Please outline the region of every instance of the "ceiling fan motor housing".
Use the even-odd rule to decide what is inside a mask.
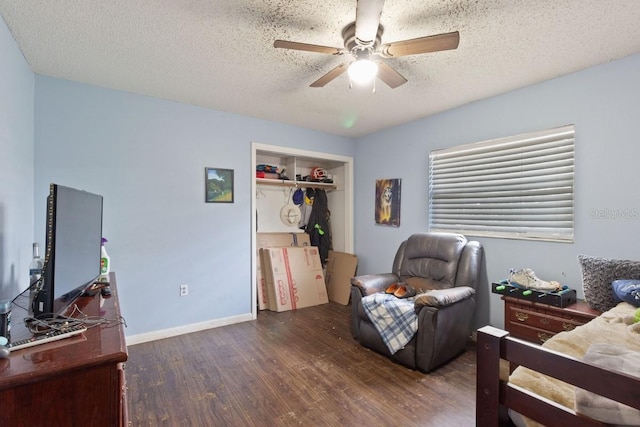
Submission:
[[[344,28],[342,32],[342,36],[344,41],[344,45],[346,50],[352,53],[356,50],[360,50],[363,48],[369,48],[373,51],[377,50],[381,43],[381,39],[384,29],[382,25],[379,25],[375,40],[371,41],[363,41],[356,38],[356,26],[354,21]]]

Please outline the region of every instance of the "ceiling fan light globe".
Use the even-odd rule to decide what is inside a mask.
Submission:
[[[362,85],[370,83],[376,78],[378,70],[378,65],[374,62],[370,60],[366,59],[362,59],[354,62],[349,66],[348,71],[349,76],[352,82]]]

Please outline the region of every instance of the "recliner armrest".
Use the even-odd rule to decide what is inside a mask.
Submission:
[[[416,309],[423,306],[442,307],[454,304],[455,303],[470,298],[475,294],[475,290],[472,287],[464,286],[452,288],[433,290],[420,294],[416,297],[415,304]]]
[[[386,290],[392,283],[400,281],[399,280],[398,276],[392,273],[386,273],[382,274],[373,274],[357,276],[351,278],[351,284],[359,288],[363,296],[369,295]]]

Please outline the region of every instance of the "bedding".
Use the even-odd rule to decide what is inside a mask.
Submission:
[[[635,352],[640,352],[640,323],[634,323],[634,313],[637,308],[626,302],[622,302],[586,324],[578,327],[571,331],[559,333],[544,343],[543,347],[580,359],[583,359],[593,344],[597,344],[612,348]],[[569,408],[574,408],[578,410],[585,405],[584,395],[580,406],[576,408],[576,390],[574,386],[544,375],[521,366],[515,369],[509,378],[509,382],[524,388]],[[524,424],[528,427],[540,426],[540,424],[522,417]],[[589,401],[592,412],[605,412],[593,407],[594,401]],[[617,423],[621,418],[612,418],[600,421]],[[634,419],[635,425],[640,425],[640,417]],[[625,407],[629,409],[638,415],[638,411]]]
[[[636,409],[579,388],[575,388],[575,408],[577,412],[598,420],[619,425],[640,425],[640,411]],[[638,377],[640,377],[640,352],[606,344],[592,344],[584,356],[583,361],[602,367],[608,370],[614,370]]]

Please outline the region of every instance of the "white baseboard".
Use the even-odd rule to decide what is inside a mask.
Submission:
[[[191,324],[178,327],[155,331],[126,337],[127,346],[129,346],[185,334],[219,327],[243,322],[253,320],[255,320],[251,313],[245,314],[198,323]]]

